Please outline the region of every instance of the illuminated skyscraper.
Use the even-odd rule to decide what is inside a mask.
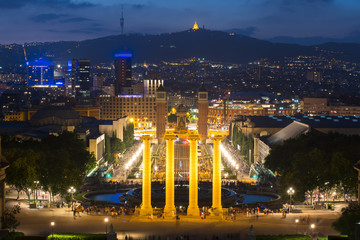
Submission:
[[[115,59],[114,63],[115,67],[115,95],[117,95],[121,94],[121,88],[126,87],[130,87],[131,85],[132,72],[131,67],[131,60],[132,54],[128,52],[123,52],[121,53],[115,54]]]
[[[32,62],[26,62],[27,66],[28,81],[27,82],[28,86],[53,85],[54,85],[54,65],[45,60],[41,58]]]
[[[71,88],[70,94],[74,97],[78,94],[81,94],[81,97],[88,97],[90,94],[90,92],[92,85],[90,74],[90,60],[80,60],[74,59],[68,62],[69,77]]]

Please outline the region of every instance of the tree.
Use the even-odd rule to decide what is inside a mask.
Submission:
[[[299,200],[303,198],[306,192],[310,193],[317,188],[321,191],[326,192],[335,187],[341,186],[349,193],[355,192],[357,175],[352,166],[357,162],[360,157],[360,152],[357,147],[360,143],[360,136],[348,136],[340,134],[331,133],[326,135],[317,133],[309,133],[293,139],[286,140],[282,145],[276,145],[272,146],[270,153],[266,158],[265,166],[277,173],[280,177],[279,183],[284,192],[291,186],[297,189],[295,195]]]
[[[111,151],[113,155],[116,153],[122,152],[121,153],[125,150],[125,148],[124,143],[120,140],[122,139],[115,138],[111,138]]]
[[[105,135],[105,161],[109,163],[113,162],[113,157],[111,147],[111,140],[109,136]]]
[[[32,193],[28,190],[34,188],[34,181],[38,180],[37,164],[40,158],[40,154],[36,152],[28,146],[30,145],[33,146],[33,144],[29,144],[29,141],[27,143],[15,145],[11,148],[5,148],[4,155],[7,159],[11,165],[6,169],[6,181],[9,185],[13,185],[18,191],[18,197],[20,191],[24,190],[28,196],[30,201],[30,193]]]
[[[123,138],[125,146],[125,148],[128,148],[132,146],[134,139],[134,125],[132,124],[128,124],[125,128],[124,126],[124,131]]]
[[[358,223],[360,218],[360,205],[356,202],[350,202],[348,206],[348,207],[342,209],[342,215],[331,225],[334,229],[342,234],[347,235],[352,238],[354,233],[355,222],[356,223]]]
[[[2,216],[2,228],[7,229],[8,229],[11,231],[15,231],[15,230],[20,224],[20,223],[16,217],[15,215],[19,213],[20,213],[21,208],[20,207],[20,202],[19,204],[14,206],[11,208],[5,208],[5,210]]]
[[[73,186],[78,189],[82,184],[87,172],[91,170],[96,165],[96,160],[94,156],[87,151],[86,146],[83,140],[81,140],[77,134],[72,132],[63,132],[58,136],[50,135],[41,141],[41,148],[42,156],[39,165],[42,168],[39,168],[40,183],[45,189],[55,194],[59,193],[62,194],[66,194],[69,187]]]

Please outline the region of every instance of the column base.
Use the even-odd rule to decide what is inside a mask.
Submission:
[[[153,211],[152,207],[149,207],[145,208],[141,208],[140,211],[140,216],[149,216],[153,214]]]
[[[214,207],[213,206],[212,215],[217,216],[219,216],[223,214],[223,210],[222,207],[216,207],[218,208]]]
[[[188,207],[187,212],[187,216],[196,216],[196,217],[200,216],[200,212],[198,207]]]
[[[164,211],[164,215],[167,217],[174,217],[176,214],[176,210],[174,206],[172,207],[166,207],[165,205]]]

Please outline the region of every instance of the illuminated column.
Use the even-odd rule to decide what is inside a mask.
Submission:
[[[220,146],[222,138],[221,136],[216,136],[212,138],[214,145],[213,166],[213,181],[212,198],[213,206],[212,204],[213,212],[216,215],[222,214],[221,193],[221,155]]]
[[[189,186],[189,204],[187,212],[188,217],[189,216],[199,216],[198,197],[198,166],[197,145],[197,141],[199,140],[199,136],[197,135],[190,135],[188,139],[190,140],[190,164],[189,168],[190,173]]]
[[[165,135],[166,145],[166,188],[165,193],[166,195],[164,213],[167,216],[174,216],[176,211],[175,206],[174,182],[174,140],[176,139],[175,135]]]
[[[143,164],[142,185],[142,203],[140,211],[140,215],[145,216],[152,215],[153,211],[151,204],[151,154],[150,150],[151,146],[151,139],[153,139],[149,136],[143,136],[142,135],[141,140],[143,140],[144,147],[143,152]]]

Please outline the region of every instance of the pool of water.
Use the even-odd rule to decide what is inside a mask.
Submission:
[[[99,201],[106,201],[116,203],[120,203],[119,198],[122,194],[123,193],[116,193],[114,194],[103,194],[93,195],[87,196],[87,198],[92,200]],[[241,194],[244,198],[243,204],[268,201],[276,199],[275,197],[266,195],[253,195]]]
[[[253,203],[257,202],[261,202],[268,201],[276,199],[275,197],[267,195],[252,195],[242,194],[240,195],[244,197],[244,199],[242,203],[245,204]]]
[[[111,194],[100,194],[87,196],[87,198],[92,200],[99,201],[106,201],[116,203],[120,203],[119,196],[124,195],[121,193],[115,193]]]

